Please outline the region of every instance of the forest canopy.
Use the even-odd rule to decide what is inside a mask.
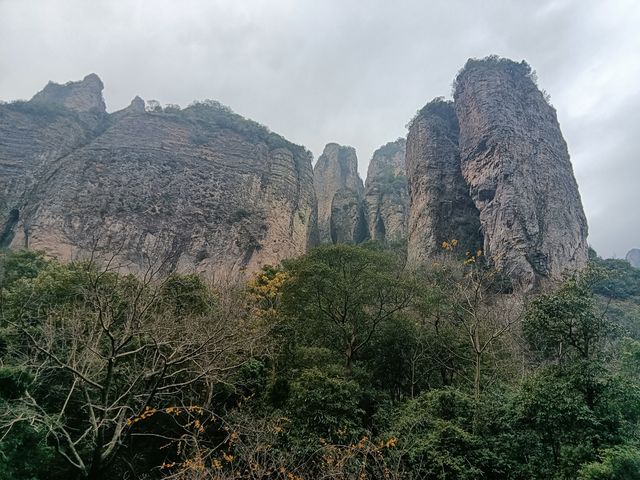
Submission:
[[[504,287],[504,280],[486,264],[481,251],[459,257],[464,247],[450,240],[432,267],[415,272],[404,269],[403,251],[378,244],[324,246],[277,266],[266,266],[248,281],[209,282],[196,275],[164,274],[151,270],[138,277],[92,260],[63,264],[30,250],[0,253],[0,479],[156,479],[317,479],[640,479],[640,273],[622,261],[601,259],[593,252],[588,270],[567,277],[561,285],[538,296],[524,296]]]

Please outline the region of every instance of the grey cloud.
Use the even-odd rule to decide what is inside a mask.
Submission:
[[[640,4],[632,0],[478,1],[366,0],[249,0],[234,2],[219,0],[0,0],[0,99],[29,98],[49,80],[64,82],[96,71],[104,81],[107,106],[112,111],[126,106],[135,95],[168,103],[189,104],[193,99],[214,98],[318,154],[329,140],[355,146],[358,151],[360,172],[364,175],[370,155],[379,145],[406,134],[405,126],[416,111],[433,97],[450,94],[452,79],[468,57],[481,57],[492,53],[528,61],[537,70],[541,86],[550,93],[567,140],[590,224],[590,242],[601,254],[622,256],[631,246],[640,246],[639,192],[635,185],[640,177],[640,148],[637,137],[640,102],[640,33]]]

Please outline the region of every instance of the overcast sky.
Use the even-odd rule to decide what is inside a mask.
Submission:
[[[418,109],[435,96],[450,96],[452,79],[468,57],[482,57],[494,53],[517,60],[526,59],[538,73],[540,86],[549,92],[568,143],[590,227],[590,243],[602,255],[623,257],[630,247],[640,247],[640,4],[637,0],[529,0],[445,0],[441,1],[341,0],[109,0],[0,0],[0,100],[28,99],[50,80],[62,83],[96,72],[105,84],[104,97],[110,112],[125,107],[135,95],[185,106],[195,99],[213,98],[311,150],[317,159],[327,141],[355,146],[359,157],[359,169],[363,178],[372,152],[379,146],[406,134],[406,124]]]

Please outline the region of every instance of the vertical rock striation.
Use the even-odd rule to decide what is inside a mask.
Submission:
[[[137,97],[127,109],[106,115],[102,98],[102,82],[93,74],[81,81],[62,85],[50,84],[31,101],[0,106],[0,182],[3,245],[41,249],[66,261],[91,252],[110,257],[133,271],[146,268],[149,262],[163,262],[165,270],[197,271],[206,273],[254,271],[265,263],[278,264],[282,259],[303,254],[317,239],[316,209],[310,153],[258,124],[241,117],[216,102],[197,103],[185,109],[170,108],[145,112],[144,101]]]
[[[468,194],[468,188],[462,175],[458,145],[458,124],[452,102],[436,99],[420,110],[410,125],[406,151],[406,167],[409,186],[410,210],[408,222],[408,264],[410,268],[427,265],[429,259],[441,252],[441,242],[457,239],[462,249],[475,251],[482,243],[482,235],[480,230],[479,213]]]
[[[550,106],[532,79],[530,67],[525,63],[490,57],[483,60],[469,60],[456,79],[454,99],[460,129],[459,140],[462,170],[473,200],[480,213],[480,221],[484,235],[484,250],[495,266],[524,288],[537,288],[546,278],[559,278],[564,270],[584,267],[587,259],[587,224],[565,142],[561,133],[554,108]]]
[[[29,101],[19,101],[0,106],[0,247],[8,246],[12,242],[15,235],[15,227],[20,219],[22,206],[28,197],[32,188],[43,176],[51,163],[68,155],[76,149],[89,142],[104,128],[106,112],[102,94],[103,84],[93,73],[80,82],[71,82],[64,85],[50,83]]]
[[[357,170],[357,159],[355,150],[351,147],[343,146],[333,143],[328,143],[314,168],[314,183],[318,208],[318,223],[319,239],[321,243],[359,243],[368,238],[368,231],[364,206],[364,186]]]
[[[365,188],[365,196],[369,233],[371,239],[381,241],[397,241],[406,239],[408,210],[408,190],[405,163],[405,139],[401,138],[393,142],[389,142],[375,151],[369,164]]]

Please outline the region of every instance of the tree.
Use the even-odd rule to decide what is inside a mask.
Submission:
[[[601,457],[600,461],[590,463],[582,467],[578,473],[578,480],[640,480],[640,449],[629,446],[624,446],[606,450]]]
[[[45,432],[61,457],[83,478],[99,479],[120,461],[125,462],[126,446],[132,437],[145,433],[138,430],[139,421],[172,407],[207,402],[211,385],[245,362],[253,348],[251,331],[241,319],[218,315],[215,302],[196,278],[172,275],[164,280],[156,277],[157,272],[149,271],[140,278],[114,272],[108,264],[102,268],[91,262],[62,265],[52,262],[34,278],[18,280],[4,295],[3,322],[13,329],[5,361],[26,372],[31,379],[18,395],[6,401],[0,414],[1,435],[6,439],[20,423],[32,425]]]
[[[412,297],[412,290],[394,265],[392,257],[384,253],[350,245],[318,247],[305,256],[285,263],[285,270],[290,278],[284,285],[282,301],[285,312],[297,321],[301,331],[306,332],[307,338],[322,343],[327,342],[342,353],[347,371],[351,371],[354,359],[369,342],[381,323],[407,307]]]
[[[470,479],[483,478],[478,463],[478,440],[473,433],[473,398],[454,389],[447,388],[424,393],[401,406],[395,413],[388,436],[399,439],[397,449],[394,453],[406,467],[408,471],[405,478],[436,479]]]
[[[471,348],[474,368],[473,376],[474,396],[478,401],[481,391],[483,357],[488,351],[496,346],[497,341],[510,331],[514,326],[521,321],[524,310],[524,297],[512,292],[502,275],[487,265],[481,251],[467,253],[463,263],[456,259],[454,254],[459,242],[455,240],[443,243],[443,249],[451,254],[443,256],[443,262],[438,273],[439,279],[448,293],[447,300],[451,321],[463,331]]]
[[[590,269],[580,274],[568,278],[558,291],[541,296],[533,302],[527,313],[523,327],[526,338],[537,352],[545,357],[555,359],[558,363],[576,356],[587,361],[594,359],[602,352],[603,341],[613,330],[613,325],[607,317],[606,308],[599,312],[591,287],[598,282],[601,272],[595,269]]]

